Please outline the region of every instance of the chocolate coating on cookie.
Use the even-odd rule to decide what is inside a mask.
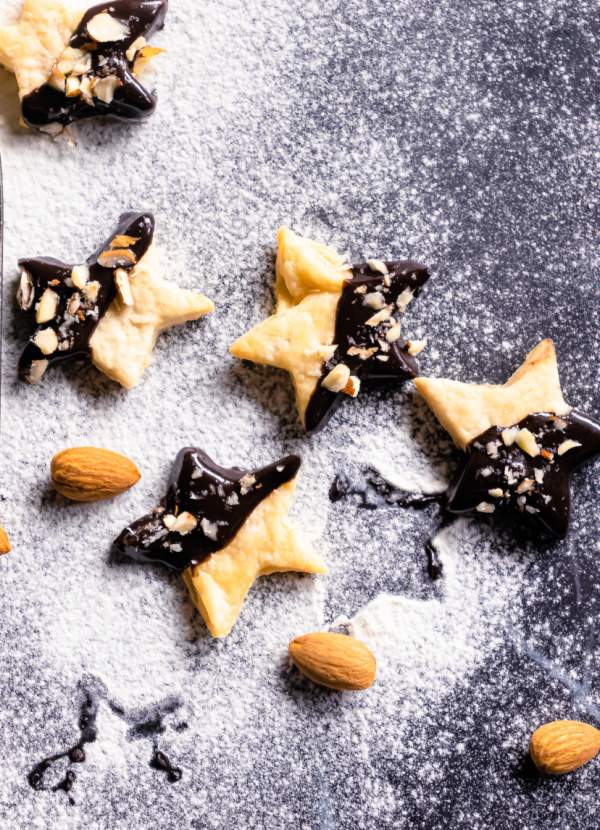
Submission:
[[[73,64],[71,71],[52,75],[47,82],[24,97],[22,101],[22,115],[25,122],[33,128],[48,130],[49,124],[62,128],[78,120],[99,116],[109,116],[126,120],[140,120],[150,115],[156,107],[156,97],[147,90],[134,75],[134,64],[139,50],[132,46],[141,38],[149,37],[163,27],[169,0],[114,0],[94,6],[87,11],[69,42],[70,50],[81,50],[82,58],[71,61],[68,55],[61,57],[57,63],[59,70]],[[93,24],[88,32],[88,25],[99,15],[109,16],[116,24],[114,37],[118,39],[100,41],[92,36],[100,37]],[[109,30],[105,37],[112,37]],[[71,78],[72,88],[67,87]]]
[[[320,380],[307,407],[305,419],[306,430],[313,433],[324,426],[344,397],[342,393],[330,391],[322,382],[335,366],[343,363],[348,367],[350,374],[362,382],[402,382],[417,375],[417,362],[408,350],[408,344],[400,338],[398,319],[408,302],[418,294],[431,275],[424,266],[414,261],[398,261],[377,263],[372,262],[352,266],[352,278],[344,284],[337,308],[334,341],[337,347],[333,357],[325,363]]]
[[[576,467],[600,453],[600,423],[584,414],[574,410],[564,416],[541,413],[531,414],[509,429],[494,426],[487,430],[470,444],[465,465],[449,488],[447,509],[454,514],[490,514],[514,512],[533,523],[552,536],[563,537],[567,534],[569,524],[570,500],[569,482],[571,474]],[[515,437],[522,430],[527,430],[535,441],[528,453],[522,449]]]
[[[152,214],[130,212],[121,216],[118,227],[106,243],[101,246],[81,265],[69,265],[52,258],[23,259],[19,261],[21,276],[17,300],[22,310],[28,312],[37,320],[38,324],[19,361],[19,378],[29,382],[38,382],[49,364],[75,356],[88,355],[91,338],[100,320],[106,312],[116,295],[115,272],[120,269],[130,271],[142,258],[152,243],[155,224]]]
[[[276,489],[296,477],[301,461],[297,455],[288,456],[273,464],[254,470],[221,467],[213,462],[207,454],[196,448],[184,448],[178,454],[172,469],[167,493],[159,507],[124,529],[114,543],[116,551],[141,562],[160,563],[177,570],[182,570],[205,559],[228,544],[257,506]]]

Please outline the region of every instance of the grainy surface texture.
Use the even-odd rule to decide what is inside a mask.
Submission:
[[[324,432],[308,440],[299,430],[287,377],[228,358],[228,343],[272,309],[273,240],[280,222],[339,247],[355,258],[417,257],[431,266],[435,275],[406,317],[405,333],[431,340],[420,361],[424,372],[468,380],[502,382],[543,335],[556,340],[566,398],[589,413],[600,412],[598,267],[600,28],[597,4],[587,0],[418,0],[172,0],[166,28],[155,40],[169,51],[157,61],[158,111],[143,127],[90,123],[79,130],[76,147],[19,131],[15,81],[0,73],[0,143],[5,171],[5,255],[1,521],[11,533],[14,551],[0,562],[2,584],[0,706],[0,823],[3,828],[300,828],[304,830],[513,828],[583,830],[597,822],[600,763],[559,781],[539,780],[525,762],[529,733],[543,721],[574,717],[600,725],[598,648],[599,532],[597,465],[575,475],[571,536],[558,544],[535,544],[510,529],[459,520],[436,537],[445,576],[433,583],[427,575],[422,543],[437,527],[436,507],[361,509],[357,497],[329,503],[328,491],[335,472],[360,477],[360,465],[370,465],[407,490],[439,490],[456,462],[445,437],[410,388],[364,394],[341,409]],[[200,445],[222,464],[259,465],[292,451],[304,457],[294,519],[312,535],[331,566],[327,577],[273,576],[256,584],[230,638],[212,641],[176,575],[113,561],[110,540],[162,495],[171,460],[183,445]],[[17,358],[27,336],[12,306],[17,257],[47,254],[72,262],[83,258],[111,231],[121,210],[153,208],[166,274],[181,285],[201,289],[218,304],[215,315],[162,336],[142,385],[127,394],[84,364],[53,369],[36,389],[15,382]],[[287,665],[287,642],[303,632],[327,627],[352,631],[369,642],[379,661],[377,682],[356,696],[316,689]],[[57,450],[80,443],[105,446],[133,457],[144,476],[136,488],[108,503],[70,506],[48,488],[49,460]],[[49,770],[43,791],[30,788],[27,775],[40,760],[76,744],[81,707],[96,718],[97,740],[86,745],[71,793],[51,790],[65,775],[64,759]],[[2,23],[17,16],[20,0],[2,0]],[[159,749],[182,772],[172,784]]]

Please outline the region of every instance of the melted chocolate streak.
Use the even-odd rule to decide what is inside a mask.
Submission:
[[[32,769],[28,776],[28,782],[34,790],[62,791],[68,794],[70,803],[75,804],[71,794],[77,776],[71,765],[84,763],[86,759],[85,746],[96,741],[98,736],[96,721],[100,703],[103,699],[115,714],[131,725],[127,733],[127,740],[152,737],[155,741],[157,736],[165,732],[164,717],[177,711],[181,705],[181,701],[174,697],[169,697],[158,703],[145,708],[129,712],[122,706],[111,699],[105,686],[99,680],[89,684],[81,684],[83,695],[78,724],[80,732],[79,740],[67,749],[43,759]],[[182,779],[182,770],[172,765],[168,758],[155,744],[152,757],[149,763],[152,768],[166,772],[168,781],[174,783]],[[52,787],[46,786],[46,775],[56,763],[67,760],[68,766],[62,779]],[[187,728],[187,724],[183,723],[175,727],[177,731]]]
[[[126,53],[132,43],[140,37],[149,37],[156,31],[163,28],[168,6],[168,0],[112,0],[95,6],[87,11],[69,42],[70,47],[90,52],[92,61],[91,73],[96,79],[115,75],[121,82],[111,103],[107,104],[94,97],[92,106],[80,96],[70,97],[46,83],[23,98],[22,103],[22,115],[27,124],[38,129],[54,123],[65,126],[77,120],[99,116],[109,116],[126,120],[140,120],[150,115],[156,107],[156,98],[143,87],[133,74],[134,61],[127,58]],[[129,30],[127,37],[121,40],[103,43],[95,43],[87,32],[87,24],[95,15],[108,11],[114,18],[126,24]]]
[[[493,515],[514,512],[542,531],[554,537],[564,538],[568,530],[570,507],[569,480],[574,469],[600,452],[600,423],[574,409],[569,415],[560,417],[545,413],[531,414],[514,426],[520,429],[527,429],[533,434],[542,453],[532,458],[514,443],[507,447],[502,440],[502,427],[492,427],[472,442],[469,448],[465,464],[448,490],[448,509],[451,513],[485,515],[477,510],[478,505],[485,502],[493,507]],[[559,456],[557,449],[567,439],[579,444]],[[503,492],[500,498],[491,495],[490,490]]]
[[[51,355],[45,355],[31,339],[22,353],[19,363],[19,378],[29,381],[34,361],[46,360],[51,363],[73,357],[89,354],[89,344],[97,325],[108,309],[116,294],[113,268],[104,267],[98,264],[99,255],[110,248],[112,240],[119,235],[129,236],[138,240],[129,247],[139,262],[152,243],[155,225],[153,214],[131,212],[122,215],[117,228],[109,240],[95,251],[86,262],[90,273],[89,282],[97,282],[99,286],[97,297],[92,301],[86,300],[85,293],[71,283],[72,266],[51,258],[20,259],[19,266],[30,275],[32,282],[31,293],[19,291],[19,301],[23,310],[35,317],[35,308],[45,290],[50,287],[58,296],[58,305],[55,317],[50,321],[39,325],[36,330],[51,328],[57,333],[59,348]],[[118,266],[129,271],[134,265],[125,261]]]
[[[446,499],[446,493],[436,494],[412,493],[396,488],[384,479],[373,468],[363,468],[360,473],[358,480],[344,474],[338,474],[331,485],[329,497],[333,503],[349,497],[358,496],[360,500],[359,507],[372,510],[387,506],[421,510],[436,504],[442,511],[441,524],[425,543],[425,550],[427,557],[427,571],[431,579],[435,580],[443,576],[443,566],[433,539],[440,530],[452,523],[453,518],[444,514]]]
[[[252,512],[270,493],[296,476],[301,462],[298,456],[288,456],[275,463],[256,470],[229,469],[218,466],[201,449],[184,447],[179,453],[172,468],[167,494],[159,507],[126,528],[115,541],[114,547],[117,552],[142,562],[163,564],[179,571],[203,560],[229,543]],[[184,534],[169,530],[163,521],[166,515],[176,516],[185,511],[190,513],[197,519],[197,526],[190,532]]]
[[[388,345],[385,336],[389,324],[385,322],[375,326],[365,324],[377,311],[363,302],[366,293],[378,292],[382,294],[386,305],[395,304],[400,294],[408,287],[416,298],[430,275],[425,267],[413,261],[385,262],[388,272],[387,276],[365,264],[352,266],[353,277],[346,282],[338,302],[334,340],[337,347],[334,357],[324,365],[321,380],[341,361],[348,366],[351,373],[364,382],[401,382],[415,377],[417,373],[417,361],[407,352],[407,344],[400,346],[400,340]],[[307,431],[314,432],[325,425],[345,396],[327,389],[319,382],[306,409],[305,422]],[[376,352],[366,359],[347,353],[352,347],[375,348]],[[364,285],[367,291],[356,293]]]

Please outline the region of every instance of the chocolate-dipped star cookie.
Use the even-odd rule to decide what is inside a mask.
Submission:
[[[151,114],[156,107],[156,98],[141,84],[139,77],[149,60],[163,50],[148,45],[146,39],[163,27],[169,0],[111,0],[94,6],[83,13],[62,0],[25,0],[19,24],[0,27],[0,63],[15,74],[18,83],[23,122],[31,127],[55,135],[74,121],[97,116],[108,116],[128,120],[140,120]]]
[[[17,300],[22,310],[35,317],[36,328],[23,352],[19,364],[19,378],[32,383],[39,382],[50,364],[71,357],[89,355],[93,363],[104,373],[127,388],[135,387],[149,364],[158,333],[165,328],[201,317],[213,310],[213,303],[201,294],[179,288],[162,278],[159,258],[153,240],[155,224],[152,214],[131,212],[123,215],[114,234],[82,264],[68,265],[52,258],[21,259],[19,263],[21,270]]]
[[[295,388],[298,411],[306,429],[311,432],[323,427],[341,401],[347,396],[357,397],[362,381],[402,381],[415,377],[418,368],[414,357],[424,347],[424,341],[401,341],[400,317],[412,299],[418,294],[430,275],[423,266],[411,261],[385,262],[370,259],[366,264],[351,266],[332,248],[299,236],[287,228],[281,228],[278,234],[278,253],[276,265],[276,312],[233,343],[229,350],[237,357],[284,369],[290,373]]]
[[[254,470],[228,469],[217,466],[201,449],[185,448],[179,452],[172,470],[166,496],[157,508],[125,529],[115,541],[116,551],[143,562],[160,563],[182,572],[192,599],[214,637],[223,637],[229,634],[239,615],[246,595],[257,577],[277,572],[294,571],[321,573],[326,571],[322,559],[288,522],[287,516],[293,495],[300,459],[296,456],[289,456],[269,466]]]
[[[511,511],[522,516],[553,536],[564,537],[568,530],[570,506],[569,480],[574,469],[600,452],[600,424],[592,418],[573,409],[565,402],[561,390],[554,346],[551,340],[544,340],[533,349],[517,372],[502,386],[467,384],[445,379],[417,378],[416,385],[440,421],[466,455],[465,464],[448,490],[448,511],[459,514],[492,514]]]

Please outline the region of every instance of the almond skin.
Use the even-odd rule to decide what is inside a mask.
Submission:
[[[316,683],[333,689],[347,691],[368,689],[374,681],[376,673],[376,660],[369,648],[362,642],[350,636],[331,632],[315,632],[296,637],[289,645],[289,652],[292,660],[299,670]]]
[[[4,529],[0,526],[0,555],[8,554],[12,549],[8,535]]]
[[[67,499],[79,502],[92,502],[113,497],[132,487],[142,477],[137,467],[130,459],[116,452],[92,447],[81,447],[64,450],[53,457],[51,465],[51,479],[56,490]]]
[[[600,750],[600,731],[589,724],[573,720],[557,720],[543,725],[534,732],[530,741],[530,754],[537,768],[544,773],[551,775],[557,775],[569,773],[577,769],[595,757]]]

